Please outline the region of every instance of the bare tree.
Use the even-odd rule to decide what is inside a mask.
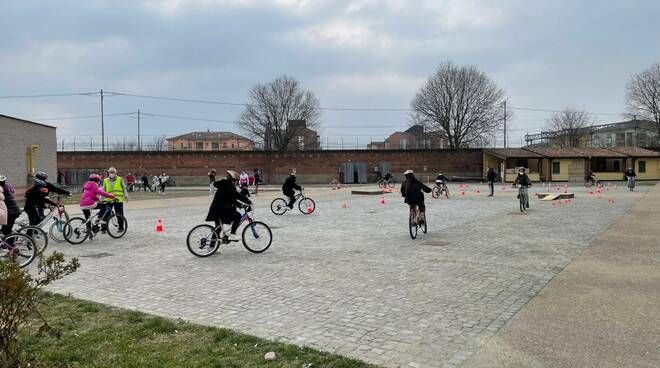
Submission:
[[[584,135],[590,133],[585,129],[592,124],[591,118],[585,110],[579,110],[575,108],[566,108],[562,111],[553,113],[546,123],[544,129],[554,133],[554,137],[548,143],[552,146],[560,147],[564,148],[569,147],[580,147],[580,140]]]
[[[153,138],[152,145],[152,150],[157,151],[162,151],[167,150],[167,143],[166,136],[162,135],[163,136],[157,136]]]
[[[137,141],[135,140],[122,140],[124,141],[120,141],[114,142],[111,146],[113,150],[118,151],[133,151],[137,150]]]
[[[638,74],[634,75],[629,81],[626,87],[626,93],[627,113],[632,117],[646,119],[653,123],[660,138],[660,62],[657,62],[647,69]]]
[[[266,150],[274,150],[285,151],[295,133],[295,129],[287,122],[305,120],[308,128],[313,129],[318,127],[321,114],[319,107],[319,101],[311,91],[302,89],[298,81],[288,76],[282,76],[266,84],[259,84],[253,87],[249,93],[249,104],[242,113],[239,119],[240,128],[253,138],[260,145]]]
[[[436,131],[446,137],[452,149],[469,146],[472,142],[482,142],[492,135],[497,126],[502,123],[503,111],[500,104],[504,97],[504,92],[491,80],[474,66],[457,66],[450,62],[446,62],[427,80],[417,93],[411,104],[413,123],[424,125],[428,131]]]

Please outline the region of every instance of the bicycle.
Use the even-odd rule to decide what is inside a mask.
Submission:
[[[521,185],[518,185],[518,196],[520,208],[520,211],[524,213],[526,209],[529,209],[529,198],[527,188],[529,187]]]
[[[598,186],[600,185],[600,180],[599,180],[595,178],[586,178],[585,181],[585,187],[589,188],[595,185]]]
[[[24,234],[16,233],[12,233],[6,236],[5,236],[0,233],[0,262],[2,262],[13,259],[17,260],[21,268],[28,266],[33,261],[37,254],[37,247],[32,238]]]
[[[630,191],[634,191],[635,185],[635,177],[633,176],[628,176],[627,179],[627,187],[628,187]]]
[[[32,233],[37,232],[43,236],[41,240],[37,241],[40,252],[44,251],[48,244],[48,236],[49,235],[52,240],[58,243],[66,242],[63,235],[64,224],[69,220],[69,216],[62,204],[61,197],[57,196],[55,201],[56,205],[49,207],[49,211],[39,224],[31,226],[27,220],[22,219],[18,219],[15,226],[19,227],[19,232],[26,233],[28,229],[32,231]],[[45,232],[44,228],[52,219],[53,221],[48,230],[48,235]]]
[[[207,257],[215,253],[221,244],[229,244],[233,240],[229,240],[227,232],[222,223],[217,226],[202,224],[194,227],[187,235],[186,242],[188,250],[194,255],[200,257]],[[244,212],[241,217],[240,223],[247,222],[247,225],[243,228],[241,238],[244,247],[249,251],[253,253],[261,253],[267,250],[272,243],[272,232],[268,225],[260,221],[255,221],[253,217],[254,212],[250,206],[243,207]]]
[[[409,227],[410,235],[412,239],[416,239],[418,231],[421,227],[422,233],[427,233],[427,226],[425,218],[422,218],[421,211],[418,204],[410,208],[409,221]]]
[[[93,239],[96,234],[103,229],[99,225],[101,209],[97,213],[87,219],[80,217],[75,217],[66,222],[63,232],[64,238],[71,244],[81,244],[88,238]],[[127,233],[128,223],[123,215],[115,213],[112,206],[107,216],[107,220],[105,225],[107,234],[112,238],[117,239],[121,238]],[[116,202],[103,202],[109,205]]]
[[[314,212],[315,208],[315,202],[310,198],[305,196],[303,190],[302,190],[295,194],[294,205],[297,200],[298,202],[298,207],[301,213],[306,214],[310,214]],[[274,199],[271,203],[271,211],[276,215],[282,215],[291,209],[288,205],[288,198],[280,198],[282,197]]]
[[[395,186],[395,182],[393,177],[392,177],[388,179],[382,178],[377,181],[377,183],[380,189],[383,189],[387,187],[392,190]]]
[[[442,196],[446,197],[444,198],[449,198],[449,190],[445,183],[443,182],[436,182],[436,183],[432,190],[432,197],[436,199]]]

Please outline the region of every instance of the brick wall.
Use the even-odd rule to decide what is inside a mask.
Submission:
[[[22,120],[0,115],[0,175],[5,175],[14,186],[21,188],[27,186],[28,166],[28,147],[33,144],[38,146],[33,158],[33,165],[36,171],[44,171],[48,173],[52,182],[56,182],[56,128]]]
[[[464,149],[462,150],[392,150],[350,151],[305,151],[281,153],[252,151],[248,152],[103,152],[58,152],[58,167],[64,171],[78,171],[86,169],[106,169],[111,166],[116,167],[123,176],[129,171],[136,175],[144,173],[151,175],[165,171],[176,180],[178,185],[199,184],[207,184],[207,171],[214,167],[219,174],[228,169],[243,170],[261,169],[267,182],[281,183],[294,167],[301,183],[328,183],[334,178],[339,179],[339,172],[341,164],[348,161],[367,163],[370,182],[375,180],[374,167],[383,162],[391,163],[393,175],[400,181],[403,170],[412,169],[418,173],[420,177],[435,176],[440,169],[447,175],[474,176],[482,176],[483,154],[481,149]]]

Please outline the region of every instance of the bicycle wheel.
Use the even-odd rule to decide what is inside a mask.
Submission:
[[[268,249],[272,242],[272,230],[263,222],[256,221],[248,224],[242,231],[242,241],[245,248],[252,253],[261,253]]]
[[[121,238],[125,235],[127,231],[128,225],[127,221],[123,215],[119,214],[111,214],[107,221],[107,234],[111,237],[115,239]]]
[[[436,186],[434,186],[432,190],[431,194],[434,199],[437,199],[439,197],[440,193],[440,188]]]
[[[67,221],[64,227],[63,234],[65,240],[71,244],[81,244],[86,240],[89,235],[89,230],[87,228],[86,220],[82,218],[78,217],[74,217]]]
[[[186,238],[187,249],[194,255],[200,257],[207,257],[215,253],[219,247],[220,242],[219,237],[213,226],[205,224],[201,224],[191,229]]]
[[[298,205],[299,210],[304,214],[310,214],[314,212],[315,208],[315,202],[310,198],[303,197],[299,202]]]
[[[449,190],[447,186],[444,186],[443,189],[444,194],[445,198],[449,199]]]
[[[394,179],[391,179],[387,182],[387,186],[391,189],[392,189],[396,186],[395,185]]]
[[[377,182],[379,189],[383,189],[386,185],[385,181],[381,179]]]
[[[13,233],[0,240],[0,261],[8,261],[15,257],[15,259],[21,268],[28,266],[33,261],[37,254],[37,247],[32,239],[26,235],[18,233]]]
[[[282,198],[277,198],[271,202],[271,211],[276,215],[282,215],[288,210],[287,201]]]
[[[34,226],[24,226],[17,232],[26,235],[32,238],[36,246],[39,253],[41,253],[47,248],[48,244],[48,235],[41,228]]]
[[[61,220],[55,219],[55,221],[51,223],[48,233],[49,233],[51,239],[57,243],[62,243],[66,242],[66,240],[63,233],[64,231],[64,227],[66,223],[67,220]]]
[[[422,224],[421,226],[420,224],[420,226],[422,230],[422,232],[426,234],[427,232],[427,225],[426,216],[424,216],[424,220]]]
[[[409,227],[410,235],[412,239],[416,239],[418,227],[416,222],[417,218],[417,213],[415,209],[411,209],[410,211],[409,220]]]

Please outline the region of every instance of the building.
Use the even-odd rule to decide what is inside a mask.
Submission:
[[[254,142],[246,137],[230,132],[214,132],[208,131],[206,132],[193,132],[174,137],[167,138],[168,146],[169,150],[207,151],[243,150],[254,150]]]
[[[440,133],[436,132],[427,132],[422,125],[414,125],[402,132],[398,131],[393,133],[382,142],[373,142],[368,145],[368,149],[374,150],[383,149],[397,149],[401,150],[410,149],[439,149],[447,147],[446,141]]]
[[[623,180],[626,168],[633,167],[638,175],[637,180],[660,180],[660,153],[637,147],[625,147],[603,148],[594,147],[582,148],[557,148],[527,147],[525,148],[499,149],[484,149],[484,174],[490,166],[500,173],[504,172],[505,181],[512,182],[515,178],[518,168],[524,167],[533,181],[563,181],[582,182],[587,172],[592,171],[599,180],[614,181]]]
[[[653,122],[645,120],[631,120],[623,122],[597,125],[577,129],[570,131],[552,131],[526,135],[525,139],[529,147],[575,147],[579,148],[592,147],[651,147],[658,146],[659,142],[659,138],[657,126]]]
[[[19,188],[25,188],[31,180],[37,171],[46,171],[54,182],[57,176],[57,147],[56,128],[51,126],[0,114],[0,146],[2,150],[0,157],[0,175],[6,176],[9,182]]]
[[[288,128],[293,130],[292,137],[288,145],[287,150],[291,151],[302,150],[320,150],[320,137],[316,131],[308,128],[305,120],[288,120]]]

